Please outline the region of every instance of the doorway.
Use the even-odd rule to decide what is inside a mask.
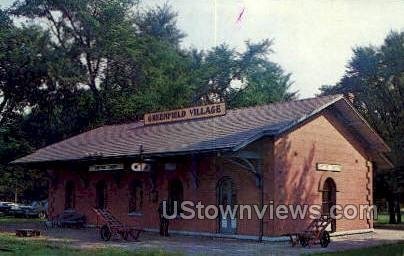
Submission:
[[[96,208],[99,209],[106,209],[107,203],[107,189],[106,182],[102,180],[100,181],[98,181],[96,185]]]
[[[169,184],[168,191],[168,202],[169,206],[168,211],[169,214],[173,214],[175,211],[176,215],[181,213],[181,203],[183,202],[184,196],[184,191],[183,186],[181,180],[177,179],[173,179]],[[177,207],[175,210],[175,202]]]
[[[325,215],[331,218],[331,214],[336,215],[336,210],[334,206],[336,205],[336,185],[333,179],[331,178],[327,178],[324,183],[323,187],[322,196],[322,211],[323,215]],[[335,232],[336,230],[336,220],[334,217],[331,221],[331,232]]]
[[[236,203],[236,193],[234,184],[233,180],[229,177],[225,177],[218,182],[217,189],[217,193],[218,205],[223,207],[223,210],[230,208],[232,212]],[[235,234],[237,229],[237,220],[236,215],[231,216],[231,214],[227,214],[225,217],[220,214],[219,219],[219,232],[225,234]]]
[[[65,210],[70,209],[74,209],[75,207],[75,186],[73,181],[68,181],[65,186]]]

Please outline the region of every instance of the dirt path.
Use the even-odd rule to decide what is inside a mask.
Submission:
[[[336,251],[372,246],[389,243],[404,242],[404,231],[400,230],[389,230],[377,229],[374,233],[360,234],[337,237],[333,237],[331,243],[328,248],[321,248],[319,245],[308,249],[299,247],[293,248],[286,242],[269,242],[259,243],[252,241],[245,241],[229,239],[217,239],[202,237],[194,237],[174,235],[167,237],[161,237],[153,233],[145,233],[141,235],[140,242],[125,242],[116,240],[105,243],[99,239],[98,233],[96,229],[57,229],[43,230],[43,225],[39,223],[2,224],[0,226],[0,232],[13,232],[17,228],[41,228],[43,236],[37,239],[44,239],[48,241],[78,248],[103,248],[107,246],[112,246],[124,248],[130,250],[153,249],[158,249],[181,252],[187,255],[291,255],[300,255],[304,253],[310,253]]]

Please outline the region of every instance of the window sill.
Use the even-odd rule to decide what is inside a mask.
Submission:
[[[128,216],[143,216],[143,213],[141,212],[132,212],[128,213]]]

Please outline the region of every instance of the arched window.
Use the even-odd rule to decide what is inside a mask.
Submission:
[[[107,205],[107,186],[105,181],[101,180],[102,181],[97,182],[96,187],[96,208],[99,209],[105,209]]]
[[[129,190],[130,194],[129,195],[129,213],[139,212],[142,210],[143,202],[143,186],[140,180],[134,180],[130,185]]]
[[[182,183],[179,179],[175,179],[171,181],[169,185],[169,195],[168,199],[170,203],[174,204],[174,202],[177,202],[178,212],[180,212],[180,206],[183,201],[184,196],[183,195],[183,187]]]
[[[68,181],[65,186],[65,209],[73,209],[75,206],[75,185],[73,181]]]

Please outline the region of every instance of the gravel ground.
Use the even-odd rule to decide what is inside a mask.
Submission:
[[[89,228],[85,229],[55,229],[44,230],[42,223],[15,223],[11,224],[3,223],[0,226],[0,232],[14,232],[16,228],[37,228],[42,230],[42,236],[35,239],[43,239],[57,243],[78,248],[103,248],[107,246],[114,246],[124,248],[129,250],[158,249],[181,252],[187,255],[256,255],[298,255],[312,253],[335,251],[374,246],[387,243],[404,242],[404,230],[393,230],[377,229],[372,233],[349,235],[336,237],[332,237],[332,241],[328,248],[322,248],[318,245],[311,248],[293,247],[287,242],[268,242],[258,243],[254,241],[249,241],[228,239],[172,235],[169,237],[161,237],[154,233],[143,233],[140,237],[140,242],[128,242],[117,240],[110,241],[105,243],[101,241],[97,230]]]

